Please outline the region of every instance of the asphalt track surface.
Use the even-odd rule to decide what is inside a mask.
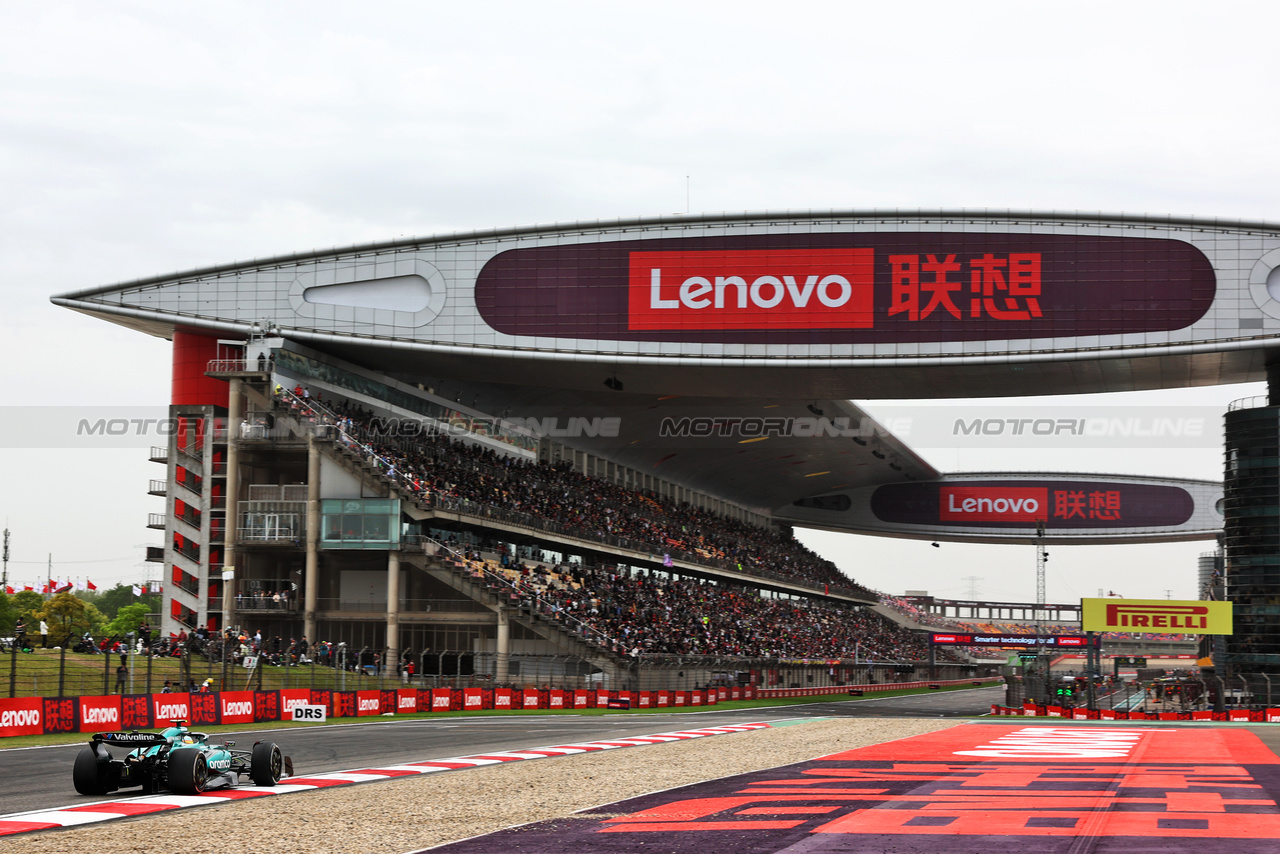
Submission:
[[[377,718],[364,722],[302,728],[248,730],[215,735],[214,740],[234,740],[240,748],[259,740],[276,741],[292,759],[298,776],[457,756],[533,748],[548,745],[644,735],[667,731],[782,719],[838,717],[952,717],[985,714],[1003,695],[1002,689],[990,688],[895,697],[868,698],[798,705],[721,711],[716,709],[678,714],[610,714],[602,716],[555,715],[436,718]],[[72,768],[76,755],[87,743],[87,737],[64,746],[0,750],[0,812],[7,814],[44,809],[84,800],[72,787]]]

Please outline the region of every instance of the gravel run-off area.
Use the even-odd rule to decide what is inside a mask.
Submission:
[[[241,801],[95,825],[6,838],[0,846],[5,854],[226,854],[230,852],[266,854],[401,854],[539,820],[564,817],[582,810],[645,794],[726,776],[806,761],[829,754],[956,726],[954,721],[869,718],[840,718],[687,741],[499,765]]]

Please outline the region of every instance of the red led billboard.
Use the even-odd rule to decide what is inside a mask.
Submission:
[[[1184,524],[1192,515],[1196,505],[1190,493],[1182,487],[1098,480],[1008,481],[964,481],[942,485],[934,483],[900,483],[877,487],[870,500],[872,513],[882,522],[943,527],[1034,527],[1038,520],[1044,520],[1048,529],[1083,528],[1140,528],[1173,527]]]
[[[934,645],[950,646],[954,645],[984,647],[1050,648],[1086,648],[1090,639],[1083,635],[995,635],[964,633],[930,633],[929,642]],[[1100,636],[1094,636],[1094,646],[1100,644]]]
[[[766,234],[672,238],[521,248],[499,253],[486,263],[476,279],[475,301],[482,318],[496,331],[513,335],[581,339],[798,344],[1001,340],[1168,331],[1184,328],[1203,317],[1217,292],[1213,267],[1201,251],[1187,243],[1168,239],[1041,234],[907,233]]]

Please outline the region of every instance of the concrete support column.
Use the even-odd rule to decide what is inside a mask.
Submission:
[[[399,660],[399,601],[400,595],[399,584],[400,564],[398,552],[389,550],[388,557],[387,605],[386,640],[387,651],[384,665],[387,672],[394,673]]]
[[[242,417],[242,391],[240,378],[232,378],[229,382],[229,390],[227,428],[227,459],[224,531],[223,569],[222,576],[223,592],[221,629],[236,626],[235,597],[237,583],[235,567],[237,559],[235,544],[237,535],[239,478],[238,442]]]
[[[509,610],[505,607],[500,606],[497,610],[497,623],[495,677],[494,681],[495,687],[504,685],[509,680],[510,629]]]
[[[316,619],[318,596],[318,546],[320,534],[320,455],[313,436],[308,435],[308,460],[305,559],[304,590],[304,632],[310,644],[316,643],[318,638]]]

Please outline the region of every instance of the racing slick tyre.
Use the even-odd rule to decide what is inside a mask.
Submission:
[[[275,743],[263,742],[254,745],[252,752],[250,775],[255,785],[267,787],[275,786],[283,776],[284,768],[283,756],[280,749]]]
[[[168,762],[168,785],[171,791],[178,794],[194,795],[203,792],[209,780],[209,771],[206,757],[203,752],[197,749],[181,749],[170,752]]]
[[[109,793],[109,764],[100,761],[94,750],[90,747],[86,747],[78,753],[73,768],[73,781],[76,791],[82,795],[101,796]]]

